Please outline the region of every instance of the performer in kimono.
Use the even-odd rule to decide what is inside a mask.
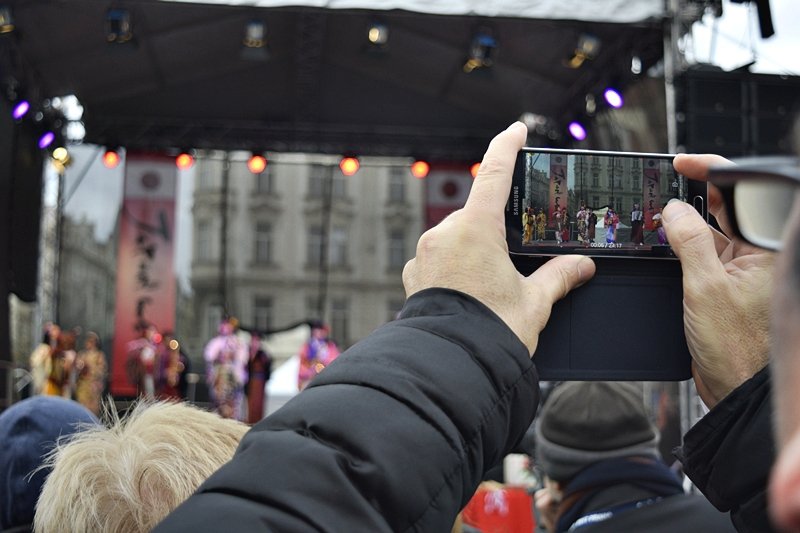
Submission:
[[[546,226],[547,222],[547,217],[545,213],[543,208],[539,208],[539,212],[536,216],[536,239],[539,241],[543,241],[545,237]]]
[[[631,213],[631,242],[637,245],[641,245],[644,244],[644,239],[643,230],[644,228],[643,213],[638,203],[634,203]]]
[[[140,333],[140,337],[131,341],[127,345],[128,358],[126,364],[126,371],[130,382],[137,386],[137,395],[152,399],[156,397],[156,384],[160,378],[160,361],[158,355],[158,346],[163,338],[154,324],[140,324],[136,327]]]
[[[329,338],[330,328],[325,324],[317,323],[312,326],[311,335],[308,341],[302,345],[299,356],[300,360],[298,379],[298,389],[303,390],[312,378],[318,374],[339,355],[339,350],[334,341]]]
[[[60,396],[71,399],[72,393],[70,382],[70,377],[76,357],[75,348],[75,334],[71,332],[59,331],[56,341],[55,347],[45,360],[44,369],[46,377],[42,393],[46,395],[56,396]]]
[[[29,363],[32,381],[32,395],[38,395],[43,393],[47,377],[47,372],[46,367],[53,351],[55,350],[57,340],[60,333],[60,327],[56,324],[48,322],[43,329],[43,338],[41,343],[34,349],[29,358]]]
[[[258,332],[251,332],[250,357],[248,365],[248,374],[249,376],[247,390],[248,406],[248,411],[247,424],[254,424],[261,420],[264,416],[264,412],[266,399],[265,390],[265,386],[271,375],[272,363],[272,358],[268,352],[264,349],[261,337]]]
[[[662,219],[661,209],[659,208],[656,213],[652,217],[653,226],[656,230],[659,244],[664,245],[668,244],[666,232],[663,226]]]
[[[589,243],[594,243],[596,236],[596,226],[598,221],[598,217],[592,208],[587,207],[587,237]]]
[[[535,216],[531,207],[527,207],[524,212],[522,217],[523,227],[523,234],[522,245],[530,244],[533,236],[533,230],[535,222]]]
[[[184,397],[184,392],[181,386],[184,379],[184,374],[186,371],[185,356],[181,351],[180,343],[175,339],[173,332],[166,332],[163,336],[163,338],[157,349],[160,366],[159,373],[159,379],[156,386],[156,394],[158,398],[167,400],[174,399],[180,399]]]
[[[587,229],[587,220],[589,215],[586,207],[584,203],[581,203],[580,208],[576,215],[578,236],[577,237],[578,241],[584,244],[588,244]]]
[[[249,358],[248,346],[236,336],[236,329],[238,322],[234,319],[222,320],[219,329],[219,334],[208,342],[204,351],[204,357],[206,364],[206,379],[213,406],[217,413],[222,417],[243,420],[243,406],[244,387],[247,382],[247,366]]]
[[[613,208],[609,208],[604,218],[604,226],[606,229],[606,243],[615,243],[616,241],[617,228],[619,221],[618,215],[614,212]]]
[[[107,373],[107,364],[105,354],[101,351],[99,336],[93,332],[88,332],[84,344],[84,349],[78,353],[75,364],[76,374],[76,400],[99,417],[101,398],[104,390]]]
[[[555,220],[556,229],[555,234],[555,238],[558,244],[562,244],[563,239],[564,214],[561,209],[556,209],[553,216]]]

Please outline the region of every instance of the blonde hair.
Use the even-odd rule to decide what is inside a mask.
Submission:
[[[101,531],[119,533],[150,531],[170,512],[191,495],[204,480],[232,457],[239,442],[249,428],[240,422],[229,420],[186,403],[143,402],[136,404],[122,420],[112,408],[105,407],[111,419],[110,427],[101,426],[77,433],[65,442],[60,442],[47,459],[44,468],[52,467],[37,504],[34,522],[34,532]]]

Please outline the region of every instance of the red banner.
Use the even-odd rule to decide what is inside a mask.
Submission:
[[[653,220],[653,216],[660,211],[661,206],[660,191],[660,172],[659,161],[655,159],[644,159],[643,164],[643,201],[644,223],[645,229],[652,231],[656,229]]]
[[[473,179],[467,170],[462,167],[443,165],[432,165],[429,175],[425,178],[426,194],[426,228],[430,228],[436,225],[451,213],[463,207],[469,195]]]
[[[129,342],[139,337],[138,326],[153,324],[162,332],[174,330],[176,302],[176,277],[174,271],[175,229],[175,202],[177,183],[177,171],[173,159],[152,154],[135,154],[127,153],[124,196],[119,225],[114,338],[110,389],[113,395],[136,395],[136,384],[130,382],[126,374],[126,366]]]
[[[567,175],[567,155],[553,154],[550,157],[550,200],[548,221],[554,221],[554,214],[556,210],[560,210],[567,207],[568,198]]]

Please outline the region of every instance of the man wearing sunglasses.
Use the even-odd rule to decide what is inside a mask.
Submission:
[[[709,228],[687,204],[672,203],[664,210],[665,226],[682,265],[684,276],[684,315],[687,337],[693,357],[693,372],[700,396],[712,410],[686,436],[682,453],[686,471],[717,507],[731,511],[734,522],[741,530],[800,529],[800,411],[797,407],[800,388],[800,336],[800,202],[795,202],[800,183],[800,161],[795,158],[762,158],[733,165],[719,156],[676,156],[674,167],[689,178],[709,179],[709,209],[728,238]],[[773,427],[780,456],[772,471],[768,499],[765,492],[776,449],[772,439]],[[777,258],[774,293],[771,284],[773,259]],[[775,395],[770,397],[771,379],[775,380]],[[771,355],[772,372],[765,368]],[[771,401],[776,405],[773,423]],[[770,315],[773,340],[770,344]],[[767,518],[768,507],[773,523]]]

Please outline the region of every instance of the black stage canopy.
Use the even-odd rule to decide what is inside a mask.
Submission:
[[[526,112],[549,119],[540,131],[549,144],[559,145],[568,120],[584,110],[586,93],[599,91],[604,83],[630,84],[635,81],[631,68],[632,55],[641,59],[643,72],[663,56],[663,22],[658,15],[632,24],[472,15],[444,15],[397,10],[327,9],[312,7],[264,7],[137,0],[17,0],[4,3],[10,7],[16,30],[0,36],[0,74],[4,89],[12,88],[38,99],[73,94],[83,103],[87,142],[133,148],[206,148],[418,156],[432,159],[473,160],[481,156],[490,137]],[[476,33],[488,33],[495,42],[492,66],[466,73],[463,68]],[[107,42],[107,16],[115,9],[128,10],[134,39],[124,44]],[[242,45],[247,23],[253,21],[264,22],[266,49],[247,49]],[[596,38],[596,55],[573,69],[565,65],[585,37]],[[366,37],[369,26],[377,21],[388,27],[388,40],[383,48],[370,45]],[[625,4],[612,0],[608,8]]]

